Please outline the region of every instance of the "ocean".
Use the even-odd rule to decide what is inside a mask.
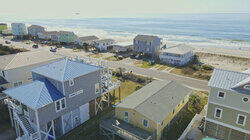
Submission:
[[[49,30],[66,30],[73,31],[80,36],[85,35],[96,35],[102,38],[113,38],[119,41],[132,41],[133,37],[139,34],[148,34],[157,35],[163,38],[166,43],[173,43],[178,44],[183,43],[197,46],[226,48],[233,49],[237,49],[250,50],[250,13],[248,14],[170,14],[155,18],[95,18],[73,19],[24,19],[0,18],[0,22],[5,22],[9,23],[14,22],[23,22],[27,24],[27,25],[36,24],[44,26]]]

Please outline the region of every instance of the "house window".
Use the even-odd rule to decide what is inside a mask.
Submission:
[[[248,102],[249,99],[246,97],[245,96],[242,100],[244,101],[242,102],[246,102],[244,103]]]
[[[238,115],[237,119],[236,124],[244,126],[246,121],[246,117],[247,118],[245,115],[239,114]]]
[[[97,95],[100,91],[99,83],[96,83],[95,86],[95,92]]]
[[[59,111],[60,109],[60,101],[57,101],[56,104],[56,110]]]
[[[66,102],[64,97],[63,99],[61,99],[55,102],[56,110],[56,112],[60,111],[64,109],[65,109],[66,105]]]
[[[129,112],[124,112],[124,121],[129,122]]]
[[[250,85],[245,85],[244,87],[245,89],[250,90]]]
[[[225,92],[219,91],[218,94],[218,98],[223,98],[224,100],[226,93]]]
[[[14,85],[13,83],[14,87],[16,87],[22,85],[22,81],[18,82],[14,82]]]
[[[74,85],[74,79],[70,79],[69,81],[69,85],[72,86]]]
[[[148,127],[148,120],[147,119],[143,119],[143,126]]]
[[[221,119],[222,115],[222,109],[218,108],[215,109],[214,117],[220,119]]]

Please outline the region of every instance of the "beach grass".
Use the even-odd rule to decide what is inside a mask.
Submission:
[[[97,54],[91,54],[87,55],[88,57],[99,58],[103,57],[103,54],[99,53]]]
[[[152,65],[148,64],[150,63],[142,60],[138,60],[134,62],[134,65],[138,67],[147,68],[151,68],[155,66],[156,66],[156,64]]]
[[[184,76],[198,79],[203,80],[209,81],[212,74],[214,68],[212,66],[205,64],[200,65],[198,64],[190,64],[190,65],[183,67],[179,68],[175,68],[169,73],[171,73]]]
[[[113,61],[119,61],[119,59],[115,58],[117,57],[112,56],[104,58],[104,60]]]

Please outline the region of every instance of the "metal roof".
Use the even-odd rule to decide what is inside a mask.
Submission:
[[[29,51],[27,52],[23,52],[15,54],[0,56],[0,69],[4,70],[13,69],[15,68],[27,66],[40,63],[49,61],[59,59],[65,58],[62,56],[56,55],[51,52],[45,51]]]
[[[8,89],[2,92],[13,98],[19,101],[24,104],[33,109],[37,109],[47,105],[64,97],[65,97],[61,92],[57,90],[55,86],[46,79],[40,79],[42,80],[37,80],[14,88]]]
[[[138,35],[133,39],[143,41],[152,41],[156,38],[159,38],[157,36],[147,35]]]
[[[119,42],[115,44],[114,45],[114,46],[127,47],[133,46],[133,42]]]
[[[111,39],[102,39],[100,40],[96,40],[95,43],[104,43],[115,42],[115,40]]]
[[[161,51],[164,52],[165,52],[173,54],[181,54],[182,55],[187,53],[195,49],[193,49],[193,48],[187,45],[183,44],[179,44],[179,45],[169,47],[165,47],[167,48]]]
[[[52,63],[41,66],[38,67],[31,70],[32,72],[37,73],[44,76],[48,77],[61,82],[69,80],[86,74],[102,69],[102,67],[100,67],[92,65],[74,61],[66,59],[64,59]]]
[[[184,98],[185,97],[192,92],[192,90],[180,84],[173,81],[153,81],[153,82],[140,89],[127,97],[115,106],[117,107],[121,107],[134,109],[136,111],[148,117],[154,121],[157,122],[161,122],[166,119],[166,118],[173,110]]]
[[[233,90],[241,93],[250,95],[250,93],[249,91],[237,90],[236,88],[242,85],[250,82],[250,74],[241,72],[230,71],[226,70],[219,69],[215,69],[210,80],[208,85],[211,87],[214,87],[227,90]],[[240,92],[241,91],[243,92]]]

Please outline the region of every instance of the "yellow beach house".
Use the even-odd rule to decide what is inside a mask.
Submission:
[[[120,136],[125,139],[143,139],[147,140],[152,139],[161,139],[163,129],[167,127],[171,122],[179,113],[186,104],[188,102],[189,96],[193,91],[185,86],[180,84],[173,81],[153,81],[153,82],[140,89],[132,94],[125,98],[120,102],[115,105],[115,116],[106,120],[103,120],[100,125],[101,130],[106,136],[108,130],[111,134]]]

